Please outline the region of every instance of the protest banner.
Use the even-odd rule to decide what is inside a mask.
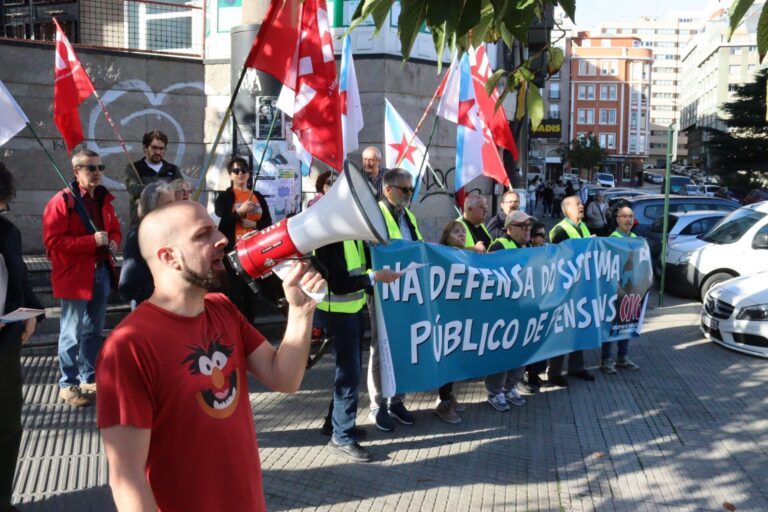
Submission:
[[[398,241],[372,248],[373,268],[389,268],[406,272],[399,280],[389,285],[377,284],[375,292],[384,394],[432,390],[445,383],[483,376],[515,368],[577,350],[598,348],[603,342],[639,336],[652,277],[650,255],[646,241],[640,238],[588,238],[535,248],[507,250],[484,254],[433,244]]]

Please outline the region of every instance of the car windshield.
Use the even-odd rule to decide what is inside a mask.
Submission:
[[[603,180],[611,180],[613,179],[613,175],[612,174],[602,173],[598,173],[597,175],[598,179]]]
[[[733,243],[740,239],[752,226],[763,218],[766,214],[752,209],[742,208],[734,211],[725,217],[707,233],[699,238],[705,241],[716,244],[726,244]]]

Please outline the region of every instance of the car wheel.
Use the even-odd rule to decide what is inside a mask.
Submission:
[[[723,272],[719,272],[709,276],[703,283],[701,287],[700,294],[700,301],[703,303],[705,299],[706,295],[710,288],[722,282],[733,278],[734,276],[728,273]]]

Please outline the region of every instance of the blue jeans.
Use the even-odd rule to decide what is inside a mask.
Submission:
[[[629,339],[621,340],[616,342],[618,346],[618,358],[621,359],[625,358],[628,354]],[[602,344],[601,351],[601,362],[612,358],[611,357],[612,345],[614,342],[606,342]]]
[[[358,402],[358,390],[361,378],[361,345],[364,329],[362,318],[362,313],[329,313],[324,311],[316,310],[319,320],[324,323],[329,333],[333,338],[336,360],[333,395],[332,425],[333,429],[332,440],[339,445],[348,445],[356,441],[352,434],[355,424]]]
[[[61,376],[59,384],[62,389],[81,383],[91,383],[95,381],[95,362],[103,341],[102,332],[105,320],[107,303],[111,287],[109,268],[106,264],[99,264],[95,270],[93,290],[93,296],[90,301],[73,299],[61,299],[61,320],[58,353]]]

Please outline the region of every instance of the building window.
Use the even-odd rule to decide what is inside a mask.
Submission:
[[[600,100],[617,100],[617,85],[600,85]]]
[[[616,76],[618,73],[618,65],[616,60],[601,60],[601,74],[604,76]]]
[[[558,104],[550,104],[549,107],[549,118],[554,119],[559,119],[560,117],[560,105]]]
[[[631,129],[635,129],[637,128],[638,120],[638,115],[636,111],[634,111],[630,113],[630,127]]]
[[[579,74],[586,76],[592,76],[596,75],[596,67],[593,61],[585,59],[581,59],[579,62]]]
[[[741,55],[742,52],[742,48],[740,47],[734,47],[730,48],[730,54],[733,55]]]
[[[741,66],[739,65],[733,65],[729,66],[729,74],[734,75],[740,74],[741,68]]]
[[[595,100],[595,85],[578,85],[578,99],[583,100]]]
[[[549,99],[560,99],[560,84],[556,82],[550,82],[549,85]]]
[[[633,153],[638,151],[637,150],[637,136],[635,135],[630,135],[629,140],[629,152]]]
[[[578,109],[578,124],[594,124],[594,109]]]
[[[604,148],[609,149],[616,149],[615,140],[615,133],[599,133],[599,145]]]
[[[600,109],[599,114],[600,115],[599,120],[599,124],[606,125],[616,125],[616,109]]]

